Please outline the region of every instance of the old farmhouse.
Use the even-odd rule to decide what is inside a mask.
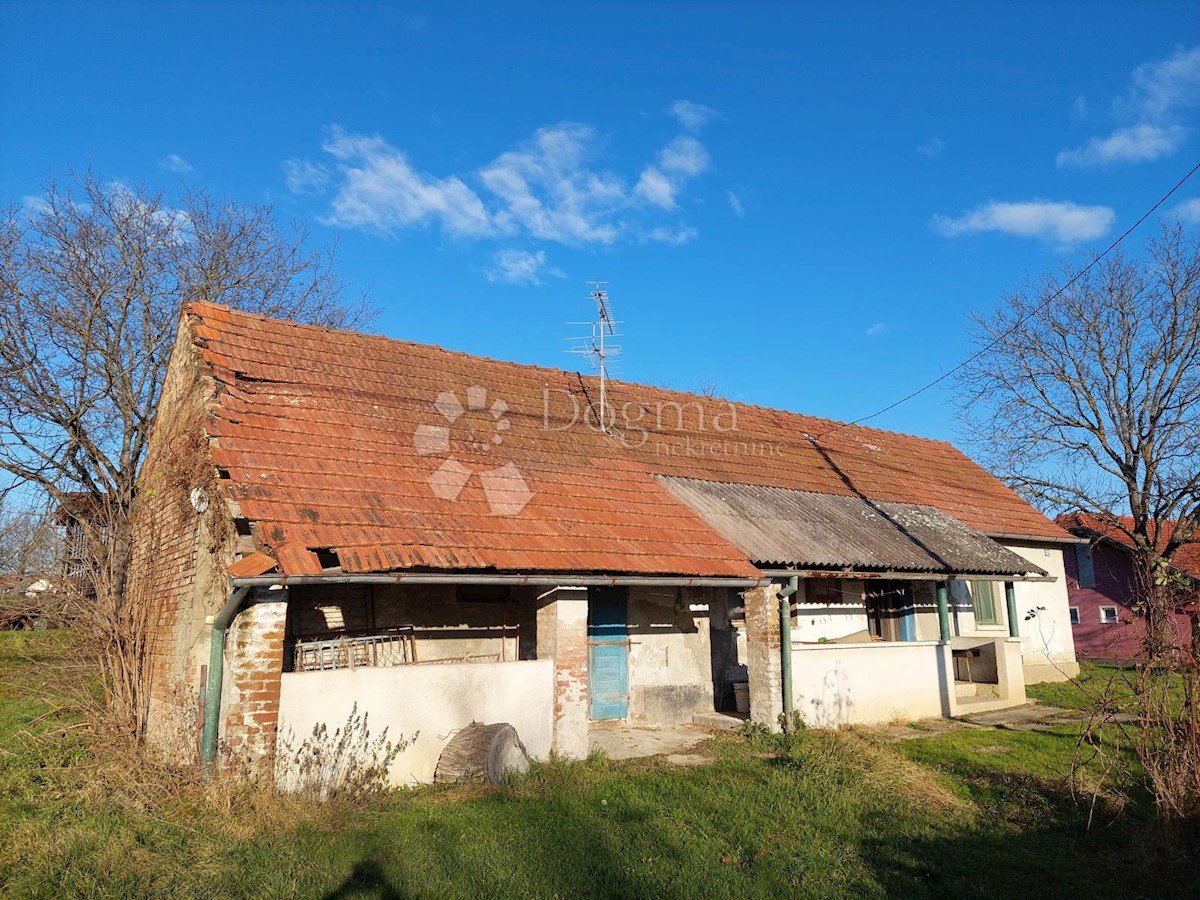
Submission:
[[[145,609],[153,665],[148,737],[167,752],[212,763],[272,760],[280,734],[309,735],[315,723],[342,726],[355,708],[393,736],[420,734],[390,769],[395,783],[428,780],[449,737],[472,721],[511,723],[532,755],[585,756],[594,721],[656,726],[748,705],[750,718],[777,728],[786,712],[818,726],[947,715],[1022,703],[1026,684],[1076,672],[1063,565],[1075,539],[947,443],[627,383],[609,383],[601,425],[596,379],[379,337],[308,327],[196,303],[182,317],[138,498],[129,591]]]

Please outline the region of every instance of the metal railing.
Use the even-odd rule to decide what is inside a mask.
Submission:
[[[298,639],[295,644],[293,660],[295,672],[349,669],[364,667],[386,667],[416,663],[415,636],[411,627],[401,627],[383,632],[367,634],[344,633],[329,637]]]

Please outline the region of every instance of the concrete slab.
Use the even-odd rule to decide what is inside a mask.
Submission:
[[[695,765],[710,761],[711,757],[697,749],[712,733],[712,729],[701,724],[682,724],[655,728],[626,726],[619,721],[609,722],[592,722],[589,732],[589,744],[591,748],[600,750],[611,760],[621,760],[663,755],[670,762],[681,765]]]
[[[969,721],[975,724],[997,727],[1019,728],[1044,723],[1050,720],[1077,718],[1078,712],[1041,704],[1035,704],[969,715]]]

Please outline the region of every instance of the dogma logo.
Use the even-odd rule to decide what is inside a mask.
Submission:
[[[455,502],[474,474],[478,474],[491,514],[499,516],[515,516],[522,511],[534,496],[515,464],[509,462],[497,467],[475,464],[486,462],[489,452],[503,445],[504,436],[511,424],[505,414],[509,408],[503,399],[496,399],[489,406],[486,388],[476,385],[467,389],[465,406],[453,391],[445,391],[438,395],[432,406],[447,424],[419,425],[414,435],[414,445],[418,454],[424,456],[444,455],[448,457],[427,479],[434,496]]]

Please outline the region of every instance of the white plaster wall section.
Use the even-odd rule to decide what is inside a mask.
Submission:
[[[1027,683],[1064,680],[1079,674],[1070,622],[1063,548],[1070,550],[1070,544],[1030,543],[1004,543],[1008,549],[1047,571],[1055,580],[1051,582],[1019,582],[1015,584],[1015,596],[1018,616],[1018,627],[1023,643]]]
[[[820,727],[928,718],[948,714],[953,684],[949,647],[935,642],[877,642],[872,644],[793,645],[793,688],[795,708],[809,725]]]
[[[400,785],[432,781],[439,755],[455,732],[474,721],[485,723],[511,723],[532,758],[545,759],[550,755],[553,731],[553,662],[549,660],[494,663],[452,663],[283,674],[280,701],[280,730],[296,747],[312,734],[314,726],[324,722],[330,734],[347,723],[356,702],[359,714],[365,714],[371,735],[378,736],[386,727],[388,739],[395,741],[419,733],[414,743],[397,757],[390,769],[391,783]],[[280,759],[280,774],[286,761]]]

